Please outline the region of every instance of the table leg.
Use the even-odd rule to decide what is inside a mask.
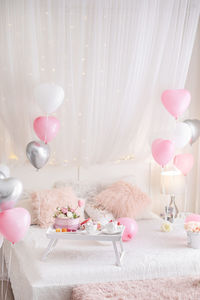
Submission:
[[[120,243],[121,253],[123,253],[124,252],[122,240],[120,240],[119,243]]]
[[[121,250],[120,257],[120,262],[122,262],[123,257],[125,253],[123,246],[123,243],[121,239],[120,242],[119,240]]]
[[[49,254],[53,249],[56,245],[57,243],[57,239],[51,239],[47,247],[47,248],[44,253],[42,257],[42,260],[45,260]]]
[[[112,241],[115,253],[116,259],[116,264],[117,266],[121,266],[120,254],[119,253],[117,248],[116,241]]]

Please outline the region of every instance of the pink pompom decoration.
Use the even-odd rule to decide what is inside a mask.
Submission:
[[[81,207],[84,205],[84,201],[83,200],[79,200],[78,202],[78,206]]]
[[[135,220],[130,218],[119,218],[117,221],[121,224],[125,226],[125,228],[122,238],[123,242],[125,242],[129,241],[136,236],[136,235],[138,231],[138,226]]]
[[[192,214],[188,216],[187,216],[185,220],[185,223],[192,222],[200,222],[200,215],[196,214]]]

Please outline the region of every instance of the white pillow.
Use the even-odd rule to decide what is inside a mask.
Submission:
[[[57,181],[59,182],[55,182],[53,187],[55,188],[59,188],[63,187],[70,186],[72,187],[77,197],[83,198],[87,200],[91,199],[92,198],[101,191],[104,187],[102,184],[96,183],[89,183],[86,181],[66,181],[68,182],[61,181]]]
[[[141,220],[145,219],[143,220],[147,219],[145,220],[150,219],[161,219],[161,217],[149,210],[145,210],[147,211],[143,211],[141,215],[136,218],[136,220]]]
[[[110,221],[115,219],[113,215],[109,212],[106,210],[102,210],[94,207],[94,205],[93,201],[88,201],[86,202],[85,211],[87,214],[92,220],[102,222],[100,223],[104,224]]]

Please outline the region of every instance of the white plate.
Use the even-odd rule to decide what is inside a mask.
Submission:
[[[93,233],[89,233],[85,230],[81,232],[84,234],[93,235],[97,235],[101,233],[101,231],[97,231]]]
[[[118,230],[114,232],[110,233],[112,232],[108,232],[105,228],[104,230],[103,228],[102,233],[110,235],[113,235],[118,234],[122,232],[122,230]]]

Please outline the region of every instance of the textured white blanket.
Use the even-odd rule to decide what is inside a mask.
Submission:
[[[74,285],[79,284],[99,282],[116,281],[179,276],[200,275],[200,251],[193,249],[187,247],[186,235],[182,227],[177,229],[170,233],[164,233],[160,231],[160,220],[138,220],[139,230],[137,237],[131,242],[125,244],[125,255],[122,269],[113,265],[115,259],[112,245],[98,242],[75,241],[59,240],[57,246],[44,263],[40,259],[49,241],[45,235],[45,231],[35,226],[32,226],[25,240],[18,243],[12,249],[12,256],[10,276],[12,286],[15,298],[15,300],[47,300],[66,300],[70,299],[71,290]],[[5,256],[7,263],[9,259],[10,243],[6,243],[5,248]]]

